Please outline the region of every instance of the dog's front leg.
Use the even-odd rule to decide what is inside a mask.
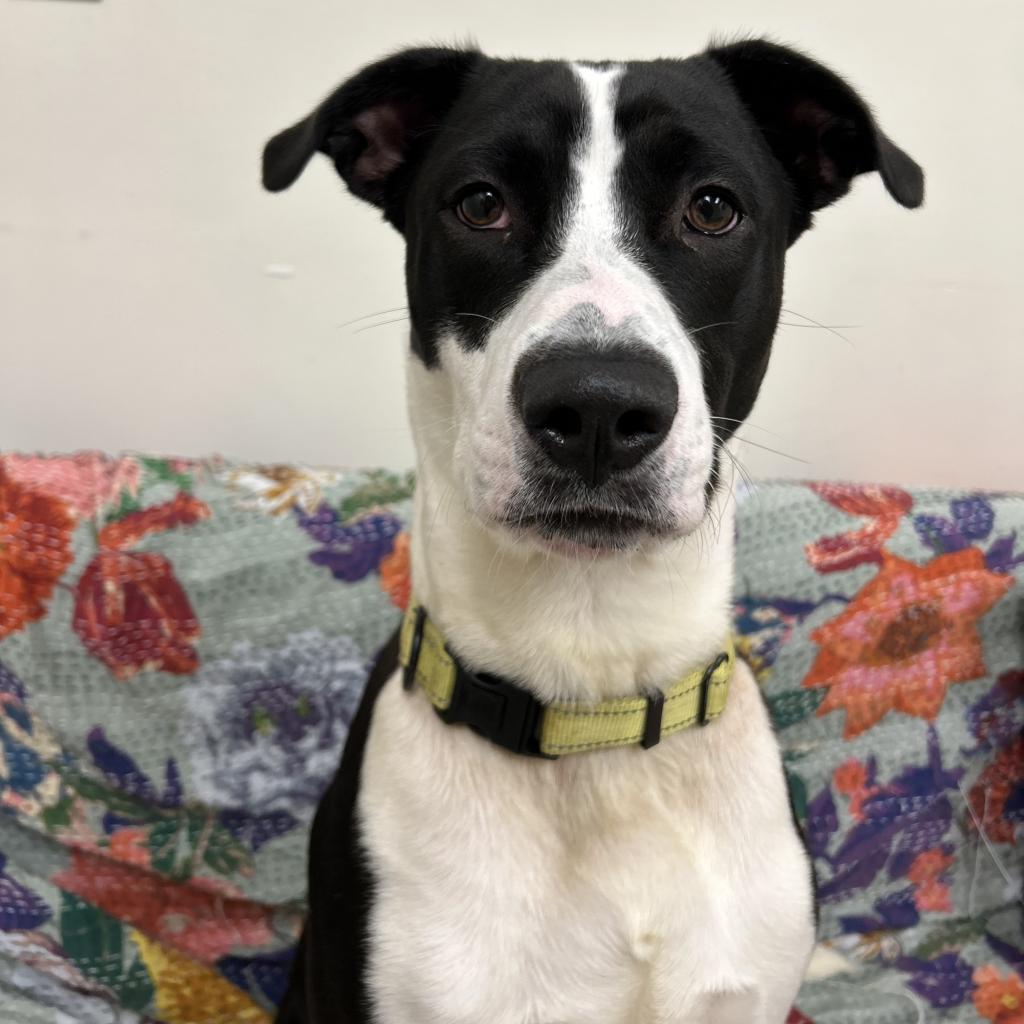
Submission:
[[[737,1022],[742,1021],[748,1022],[755,1021],[759,1024],[783,1024],[787,1019],[795,1001],[800,987],[801,977],[786,983],[778,984],[767,990],[762,990],[759,1009],[756,1014],[745,1017],[736,1018]]]
[[[785,1024],[799,985],[799,980],[794,984],[788,979],[783,983],[774,985],[771,990],[750,988],[707,996],[702,1000],[699,1008],[687,1012],[683,1017],[671,1017],[671,1024]]]
[[[763,978],[762,984],[757,993],[758,997],[756,1011],[735,1018],[737,1024],[742,1021],[746,1024],[784,1024],[794,1004],[804,976],[804,966],[801,962],[796,969],[785,970],[770,978]],[[734,1018],[723,1018],[723,1024],[727,1021],[731,1024]],[[716,1018],[715,1024],[720,1024]]]
[[[750,988],[741,991],[720,994],[712,997],[706,1013],[701,1019],[704,1024],[764,1024],[769,1024],[769,1019],[758,1015],[758,993]],[[781,1024],[781,1022],[771,1021],[771,1024]]]

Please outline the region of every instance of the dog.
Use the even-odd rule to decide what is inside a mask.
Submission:
[[[335,778],[319,806],[311,837],[308,918],[278,1021],[287,1024],[783,1024],[814,948],[813,871],[791,815],[779,749],[752,673],[730,650],[734,483],[727,442],[750,412],[765,372],[781,306],[785,254],[821,208],[842,197],[858,174],[876,171],[891,197],[908,209],[923,202],[923,171],[879,129],[868,107],[842,79],[802,53],[759,39],[711,46],[690,59],[618,63],[499,60],[471,49],[411,48],[366,67],[264,148],[263,183],[271,192],[289,188],[316,152],[326,154],[351,192],[375,206],[404,237],[411,341],[406,385],[418,465],[412,537],[413,603],[404,625],[375,666]]]

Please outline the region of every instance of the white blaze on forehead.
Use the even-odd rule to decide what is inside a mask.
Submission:
[[[574,70],[583,88],[588,120],[579,166],[579,194],[570,231],[570,242],[602,241],[606,244],[614,239],[618,231],[613,183],[623,152],[615,127],[615,106],[621,67],[599,69],[583,65],[573,65]],[[574,235],[583,236],[575,240]]]
[[[575,196],[568,215],[567,231],[559,269],[572,268],[573,273],[565,277],[558,275],[562,285],[548,295],[542,311],[546,319],[556,320],[576,306],[588,304],[600,310],[608,326],[615,326],[636,313],[636,300],[619,276],[609,269],[609,255],[618,252],[621,242],[621,225],[615,193],[615,181],[622,155],[622,147],[615,128],[615,104],[622,68],[618,66],[600,68],[584,65],[571,65],[582,89],[585,106],[585,126],[575,164],[577,183]]]

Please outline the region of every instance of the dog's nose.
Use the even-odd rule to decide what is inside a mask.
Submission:
[[[513,401],[529,435],[552,462],[579,475],[589,486],[599,486],[614,474],[636,466],[663,442],[676,415],[679,389],[672,368],[660,354],[623,349],[600,351],[560,351],[555,348],[537,356],[526,355],[517,369],[513,385]]]

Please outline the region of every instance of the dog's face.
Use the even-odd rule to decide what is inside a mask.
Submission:
[[[905,206],[919,206],[923,192],[921,169],[878,130],[864,104],[840,79],[800,54],[765,43],[748,41],[685,60],[599,65],[495,60],[474,52],[413,49],[371,66],[341,87],[305,120],[271,140],[264,156],[264,182],[274,191],[291,185],[315,150],[327,153],[352,191],[379,206],[407,241],[407,288],[420,394],[414,405],[414,431],[480,521],[506,537],[564,551],[625,549],[687,534],[702,523],[715,482],[720,448],[750,411],[764,373],[779,313],[786,247],[809,225],[812,212],[842,196],[857,173],[877,169],[892,196]]]

